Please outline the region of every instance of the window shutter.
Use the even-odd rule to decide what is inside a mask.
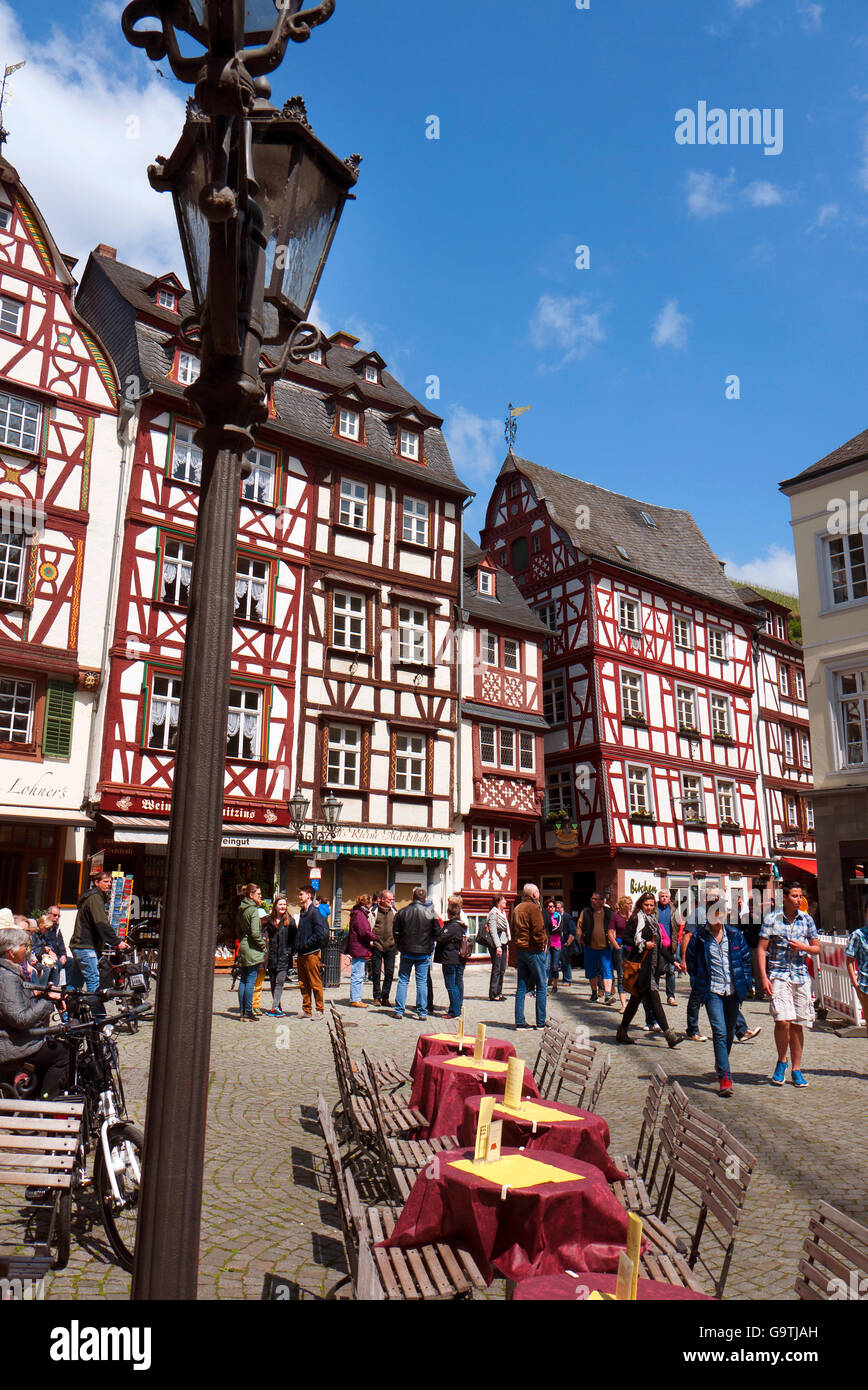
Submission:
[[[75,685],[50,680],[47,685],[42,748],[43,756],[61,759],[69,759],[71,752],[71,745],[74,710]]]

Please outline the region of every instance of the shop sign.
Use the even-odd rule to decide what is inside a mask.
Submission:
[[[240,822],[251,825],[268,826],[287,825],[289,821],[287,808],[279,804],[269,805],[244,801],[229,801],[223,805],[222,815],[225,822]],[[103,812],[117,811],[122,813],[163,816],[171,815],[172,799],[166,796],[153,796],[104,792],[101,797],[100,808]]]
[[[70,795],[68,786],[64,783],[58,783],[53,772],[47,769],[34,778],[32,772],[22,776],[15,776],[4,786],[0,797],[12,797],[52,804],[67,801]]]
[[[374,827],[346,825],[340,824],[337,833],[337,841],[345,843],[359,843],[398,847],[405,846],[419,846],[448,849],[452,849],[453,839],[449,833],[426,830],[418,830],[397,828],[379,829]],[[329,850],[327,844],[322,849]]]
[[[627,884],[627,892],[634,900],[642,894],[651,893],[656,897],[659,889],[659,881],[655,878],[642,878],[637,875],[631,876],[627,879],[625,874],[625,881]]]

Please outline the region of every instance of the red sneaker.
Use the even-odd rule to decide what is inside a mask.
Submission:
[[[720,1079],[719,1090],[719,1095],[727,1097],[732,1096],[733,1090],[732,1078],[727,1075]]]

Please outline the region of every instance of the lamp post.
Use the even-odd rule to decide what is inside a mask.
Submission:
[[[322,826],[314,819],[309,830],[305,828],[310,803],[299,787],[288,801],[292,830],[301,843],[309,846],[315,851],[317,846],[332,842],[336,839],[337,830],[344,805],[330,792],[320,803],[323,820]]]
[[[195,437],[203,452],[194,563],[188,611],[161,937],[161,957],[149,1083],[143,1171],[132,1298],[192,1300],[196,1297],[213,986],[213,936],[217,913],[240,488],[255,430],[267,420],[266,385],[319,344],[319,332],[305,321],[344,205],[357,178],[358,156],[343,163],[313,136],[300,98],[278,111],[268,103],[267,74],[281,62],[288,41],[302,41],[333,12],[335,0],[301,10],[302,0],[132,0],[121,18],[125,37],[156,61],[167,58],[176,77],[195,86],[182,136],[173,154],[149,168],[152,186],[173,194],[195,311],[181,328],[188,344],[201,352],[201,376],[186,392],[203,421]],[[193,57],[182,53],[179,34],[195,40],[204,51]],[[263,349],[272,365],[262,368]],[[149,19],[159,27],[138,27]]]

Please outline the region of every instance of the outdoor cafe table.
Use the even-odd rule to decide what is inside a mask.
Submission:
[[[460,1149],[441,1154],[420,1173],[385,1247],[410,1248],[449,1240],[470,1252],[488,1283],[499,1274],[515,1282],[536,1275],[562,1274],[567,1270],[615,1271],[627,1238],[627,1212],[615,1199],[602,1172],[595,1166],[564,1155],[540,1150],[528,1155],[512,1149],[502,1151],[502,1158],[490,1164],[473,1164],[473,1149]]]
[[[466,1035],[460,1040],[457,1033],[435,1033],[419,1035],[413,1061],[410,1070],[410,1075],[415,1078],[420,1062],[427,1056],[445,1056],[472,1053],[476,1039],[474,1034]],[[515,1055],[515,1049],[512,1043],[506,1040],[486,1037],[484,1044],[484,1058],[493,1060],[506,1061]]]
[[[583,1272],[576,1275],[541,1276],[525,1279],[516,1288],[512,1298],[523,1301],[586,1301],[589,1293],[594,1291],[615,1294],[617,1274],[607,1274]],[[662,1281],[657,1281],[640,1278],[637,1283],[637,1301],[679,1301],[686,1300],[715,1301],[711,1296]]]
[[[473,1095],[503,1095],[506,1089],[507,1061],[487,1060],[474,1065],[472,1058],[428,1056],[420,1061],[412,1089],[410,1104],[429,1116],[429,1128],[418,1137],[431,1138],[457,1134],[463,1115],[465,1099]],[[525,1066],[522,1094],[538,1098],[540,1092],[530,1069]]]
[[[603,1172],[608,1182],[623,1180],[627,1175],[618,1168],[608,1153],[609,1127],[603,1117],[595,1113],[548,1100],[523,1100],[518,1113],[496,1104],[493,1119],[503,1121],[502,1146],[520,1148],[530,1153],[540,1149],[569,1155],[594,1165]],[[475,1141],[481,1096],[469,1096],[465,1102],[463,1116],[458,1135],[461,1145],[472,1145]]]

